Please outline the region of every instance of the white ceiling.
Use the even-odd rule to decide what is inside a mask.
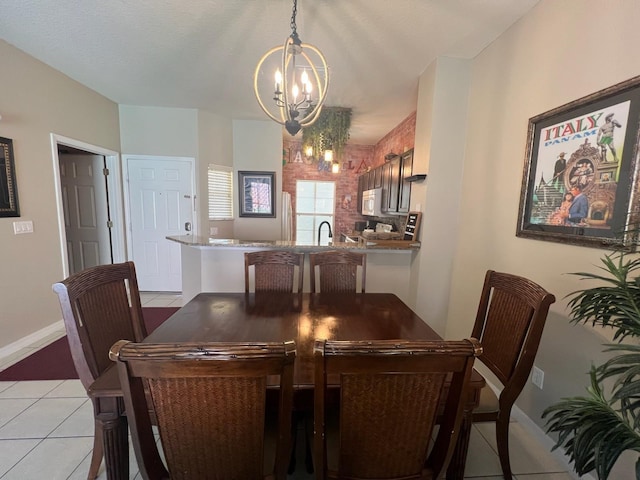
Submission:
[[[261,55],[271,47],[281,45],[289,34],[292,0],[1,0],[0,38],[116,102],[131,105],[196,108],[240,119],[267,119],[255,100],[252,88],[253,71]],[[297,27],[302,41],[316,46],[324,53],[330,66],[331,84],[326,105],[353,108],[351,143],[374,144],[416,108],[418,77],[433,60],[441,55],[471,59],[535,5],[539,0],[298,0]]]

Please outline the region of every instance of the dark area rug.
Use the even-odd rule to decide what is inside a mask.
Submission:
[[[78,378],[72,359],[66,335],[15,364],[0,372],[0,381],[48,380],[61,380]],[[159,326],[170,316],[177,311],[178,307],[143,307],[144,322],[149,333]]]

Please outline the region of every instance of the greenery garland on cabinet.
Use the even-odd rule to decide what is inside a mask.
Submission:
[[[571,322],[611,327],[615,331],[613,339],[618,343],[606,344],[607,351],[616,353],[611,359],[599,366],[592,366],[590,373],[590,385],[585,396],[566,398],[546,409],[541,418],[547,418],[547,431],[559,435],[554,448],[562,447],[572,462],[577,473],[582,475],[594,470],[600,480],[608,479],[614,464],[625,450],[640,452],[640,346],[637,341],[640,336],[640,258],[630,258],[626,252],[605,255],[600,268],[605,274],[585,273],[573,273],[583,278],[605,282],[602,286],[577,291],[570,295]],[[640,480],[640,458],[635,465],[636,478]],[[605,388],[605,380],[610,388]]]
[[[323,107],[318,119],[312,125],[303,128],[303,132],[302,141],[303,147],[312,147],[313,151],[313,156],[320,158],[326,149],[332,149],[336,158],[340,156],[344,148],[350,137],[351,108],[339,107]]]

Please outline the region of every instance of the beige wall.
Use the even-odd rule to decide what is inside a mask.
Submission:
[[[194,109],[119,105],[120,123],[121,147],[123,154],[186,157],[197,158],[198,148],[198,110]]]
[[[473,323],[484,274],[487,269],[507,271],[526,276],[541,284],[556,295],[558,301],[552,306],[536,363],[545,373],[543,391],[527,384],[517,404],[537,425],[544,426],[539,413],[561,397],[584,394],[588,379],[586,374],[592,361],[601,359],[600,344],[605,337],[589,327],[569,325],[566,294],[586,285],[567,273],[595,269],[605,251],[601,250],[519,238],[515,235],[526,141],[528,118],[629,78],[640,73],[637,46],[640,42],[640,3],[635,0],[620,0],[604,3],[598,0],[568,1],[542,0],[536,7],[473,60],[471,74],[460,213],[450,221],[459,223],[452,260],[453,268],[446,331],[448,339],[468,336]],[[435,125],[438,121],[430,106],[419,105],[416,137],[437,140]],[[416,142],[416,154],[426,162],[425,152],[431,145],[422,147]],[[434,172],[435,155],[431,151],[429,172]],[[437,246],[432,250],[422,248],[421,255],[433,255]],[[425,189],[436,188],[430,175]],[[429,225],[423,223],[423,238],[429,234]],[[427,318],[432,313],[428,308],[418,312]],[[432,81],[433,73],[426,72],[423,81]],[[611,478],[626,478],[626,473],[619,472]],[[447,203],[443,195],[441,204]]]
[[[52,133],[114,151],[120,151],[120,143],[117,105],[103,97],[0,40],[0,56],[2,63],[0,70],[0,136],[13,139],[21,218],[0,218],[0,348],[49,325],[61,319],[59,307],[50,285],[63,278],[63,274],[57,216],[51,142]],[[34,234],[13,235],[13,222],[18,220],[32,220],[34,225]]]
[[[205,111],[198,111],[198,160],[199,164],[198,173],[198,194],[200,209],[200,223],[203,227],[200,234],[209,235],[209,227],[216,227],[218,231],[217,238],[233,238],[233,221],[208,221],[208,179],[207,172],[209,163],[233,167],[233,144],[232,123],[228,118]]]
[[[233,120],[233,148],[234,188],[238,189],[238,171],[256,171],[275,172],[276,186],[275,184],[276,218],[255,218],[239,217],[238,192],[234,191],[234,233],[233,238],[259,240],[282,240],[281,215],[282,169],[283,157],[282,126],[272,121]]]
[[[423,211],[420,237],[422,244],[412,271],[414,308],[420,314],[424,313],[430,324],[440,335],[446,335],[448,303],[453,258],[455,254],[456,242],[459,230],[458,222],[465,147],[463,139],[466,134],[467,102],[470,77],[470,61],[447,58],[440,58],[425,71],[420,80],[416,126],[416,138],[413,171],[417,173],[427,173],[427,181],[412,184],[411,211]]]

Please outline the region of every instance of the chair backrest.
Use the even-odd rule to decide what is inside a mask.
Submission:
[[[250,266],[254,266],[254,283],[256,292],[301,292],[303,283],[304,253],[298,253],[286,251],[268,250],[267,251],[251,252],[245,252],[245,292],[249,292],[250,278],[249,274]],[[298,275],[297,290],[294,290],[295,267],[298,267]]]
[[[489,270],[486,274],[476,319],[471,336],[479,339],[483,346],[483,353],[479,358],[497,377],[504,387],[501,395],[511,399],[511,404],[516,399],[526,382],[535,358],[550,305],[555,302],[555,297],[533,281],[516,275]]]
[[[317,479],[338,478],[433,479],[446,469],[455,447],[464,409],[464,404],[474,359],[482,350],[479,343],[474,339],[459,341],[409,341],[395,340],[361,341],[356,342],[315,340],[314,465]],[[326,403],[327,392],[336,386],[327,384],[336,380],[340,382],[339,423],[337,436],[331,433],[336,429],[327,428],[328,410]],[[438,435],[432,450],[428,452],[433,429],[438,417],[441,421]]]
[[[320,288],[319,291],[325,293],[338,293],[357,292],[357,268],[361,267],[361,291],[365,294],[366,266],[366,254],[353,252],[346,250],[334,250],[336,251],[317,252],[309,254],[310,271],[310,287],[312,293],[317,293],[316,286],[316,265],[318,268]]]
[[[70,349],[76,370],[85,389],[112,364],[109,359],[109,348],[118,340],[123,339],[141,341],[148,335],[143,319],[135,269],[133,262],[92,267],[72,275],[63,281],[53,285],[54,292],[58,295]]]
[[[223,343],[150,344],[121,341],[113,346],[110,356],[117,364],[136,456],[142,477],[152,479],[199,479],[250,480],[268,478],[285,479],[290,453],[295,342],[241,344]],[[279,413],[271,416],[265,413],[268,376],[279,376]],[[167,467],[163,463],[157,448],[144,389],[147,382]],[[277,423],[272,443],[265,435],[266,425]]]

